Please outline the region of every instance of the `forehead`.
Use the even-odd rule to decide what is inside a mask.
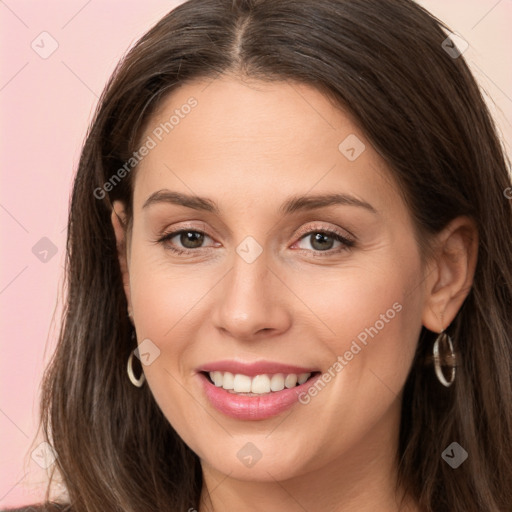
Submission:
[[[397,189],[389,170],[351,117],[314,87],[298,83],[249,81],[222,77],[215,80],[191,82],[172,92],[163,102],[147,124],[142,142],[151,140],[151,148],[138,166],[135,179],[134,206],[139,209],[147,197],[156,190],[164,188],[217,198],[219,202],[257,203],[266,206],[286,195],[328,192],[349,192],[359,197],[372,198],[377,207],[397,202]]]

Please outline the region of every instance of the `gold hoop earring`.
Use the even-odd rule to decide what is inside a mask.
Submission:
[[[456,358],[451,337],[443,331],[437,336],[433,346],[433,356],[435,373],[440,383],[446,387],[450,387],[453,383],[455,379],[456,369]],[[448,356],[443,358],[444,361],[448,360],[450,363],[450,380],[447,380],[442,370],[441,359],[439,348],[440,343],[447,344],[450,352]]]

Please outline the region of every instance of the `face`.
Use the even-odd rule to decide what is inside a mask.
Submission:
[[[301,84],[249,82],[223,77],[213,81],[190,83],[172,93],[147,125],[142,141],[152,146],[139,165],[134,182],[133,223],[127,254],[126,292],[136,328],[138,343],[145,343],[147,383],[163,413],[181,437],[208,467],[240,479],[262,480],[291,478],[339,461],[361,449],[397,440],[401,392],[410,368],[420,330],[424,299],[423,270],[411,218],[389,170],[353,120],[315,89]],[[172,128],[161,127],[173,117]]]

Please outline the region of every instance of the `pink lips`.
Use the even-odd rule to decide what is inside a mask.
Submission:
[[[315,375],[303,384],[292,388],[257,396],[247,396],[235,394],[214,385],[203,372],[219,371],[243,374],[252,377],[257,375],[281,373],[286,374],[314,373],[319,370],[270,362],[243,363],[235,361],[220,361],[202,366],[197,369],[197,374],[206,395],[212,406],[222,413],[233,418],[241,420],[263,420],[278,415],[293,406],[298,400],[299,395],[306,392],[309,387],[313,385],[320,375]]]

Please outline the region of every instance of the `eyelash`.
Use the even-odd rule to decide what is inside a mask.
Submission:
[[[335,255],[352,248],[355,244],[354,240],[343,235],[339,231],[317,228],[313,228],[306,232],[301,234],[298,242],[313,234],[319,234],[326,235],[343,244],[337,249],[331,249],[323,251],[304,249],[299,249],[297,250],[312,252],[315,257],[326,257]],[[182,233],[197,233],[210,238],[205,232],[198,229],[189,229],[185,228],[167,233],[165,233],[155,242],[165,245],[167,249],[178,255],[195,253],[200,249],[211,249],[202,247],[194,249],[181,249],[164,243]]]

